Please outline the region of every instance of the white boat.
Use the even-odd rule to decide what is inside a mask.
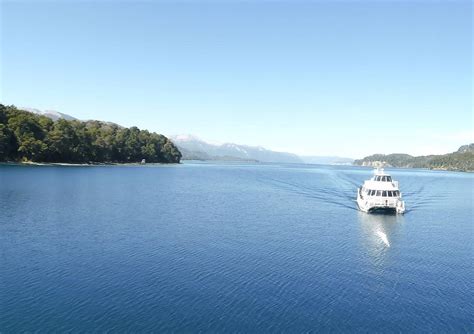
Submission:
[[[383,168],[377,168],[374,172],[374,176],[369,180],[365,181],[362,187],[358,188],[357,195],[357,203],[360,210],[364,212],[383,211],[392,211],[401,214],[405,212],[405,204],[402,199],[402,195],[399,189],[398,181],[394,181],[390,175],[384,172]]]

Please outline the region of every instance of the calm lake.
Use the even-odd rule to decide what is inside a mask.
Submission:
[[[186,163],[180,165],[158,166],[51,167],[0,166],[0,332],[133,332],[167,331],[184,332],[300,332],[304,331],[363,332],[473,332],[473,201],[474,175],[466,173],[394,169],[387,170],[399,182],[408,209],[405,215],[369,215],[356,210],[356,188],[373,173],[369,168],[304,165]]]

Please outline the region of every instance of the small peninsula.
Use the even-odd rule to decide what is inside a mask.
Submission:
[[[144,158],[147,163],[179,163],[181,158],[181,152],[168,138],[162,135],[135,127],[126,128],[110,122],[69,120],[62,118],[56,120],[11,106],[0,105],[0,161],[7,162],[67,163],[82,164],[111,163],[134,163],[141,162]]]
[[[354,165],[365,166],[378,166],[382,165],[390,167],[413,168],[424,168],[442,170],[463,171],[474,172],[474,145],[472,142],[471,144],[462,146],[455,152],[442,155],[413,156],[406,154],[390,154],[386,155],[382,154],[376,154],[354,161]]]

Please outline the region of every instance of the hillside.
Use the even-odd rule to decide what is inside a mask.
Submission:
[[[376,154],[372,155],[359,160],[354,160],[354,165],[365,166],[376,166],[381,165],[394,167],[411,168],[423,168],[449,170],[468,171],[474,171],[474,144],[472,144],[462,146],[455,152],[442,155],[417,156],[417,157],[406,154],[388,154],[390,155]]]
[[[181,153],[169,139],[162,135],[133,127],[125,128],[113,123],[90,121],[68,120],[70,116],[58,113],[42,113],[20,110],[13,106],[5,106],[0,103],[0,161],[22,161],[64,163],[136,163],[146,158],[146,162],[161,163],[178,163],[181,158]]]

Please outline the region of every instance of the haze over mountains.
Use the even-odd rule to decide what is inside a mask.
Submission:
[[[283,152],[276,152],[257,146],[257,147],[227,143],[220,145],[211,144],[192,135],[179,135],[169,137],[178,147],[183,154],[184,159],[211,160],[245,160],[267,162],[298,163],[303,163],[303,160],[294,154]]]
[[[183,160],[239,160],[282,163],[302,163],[325,164],[352,164],[353,158],[344,158],[333,156],[299,156],[295,154],[284,152],[279,152],[266,149],[260,146],[255,146],[241,145],[233,143],[215,144],[207,142],[193,135],[179,135],[169,137],[183,154]]]

